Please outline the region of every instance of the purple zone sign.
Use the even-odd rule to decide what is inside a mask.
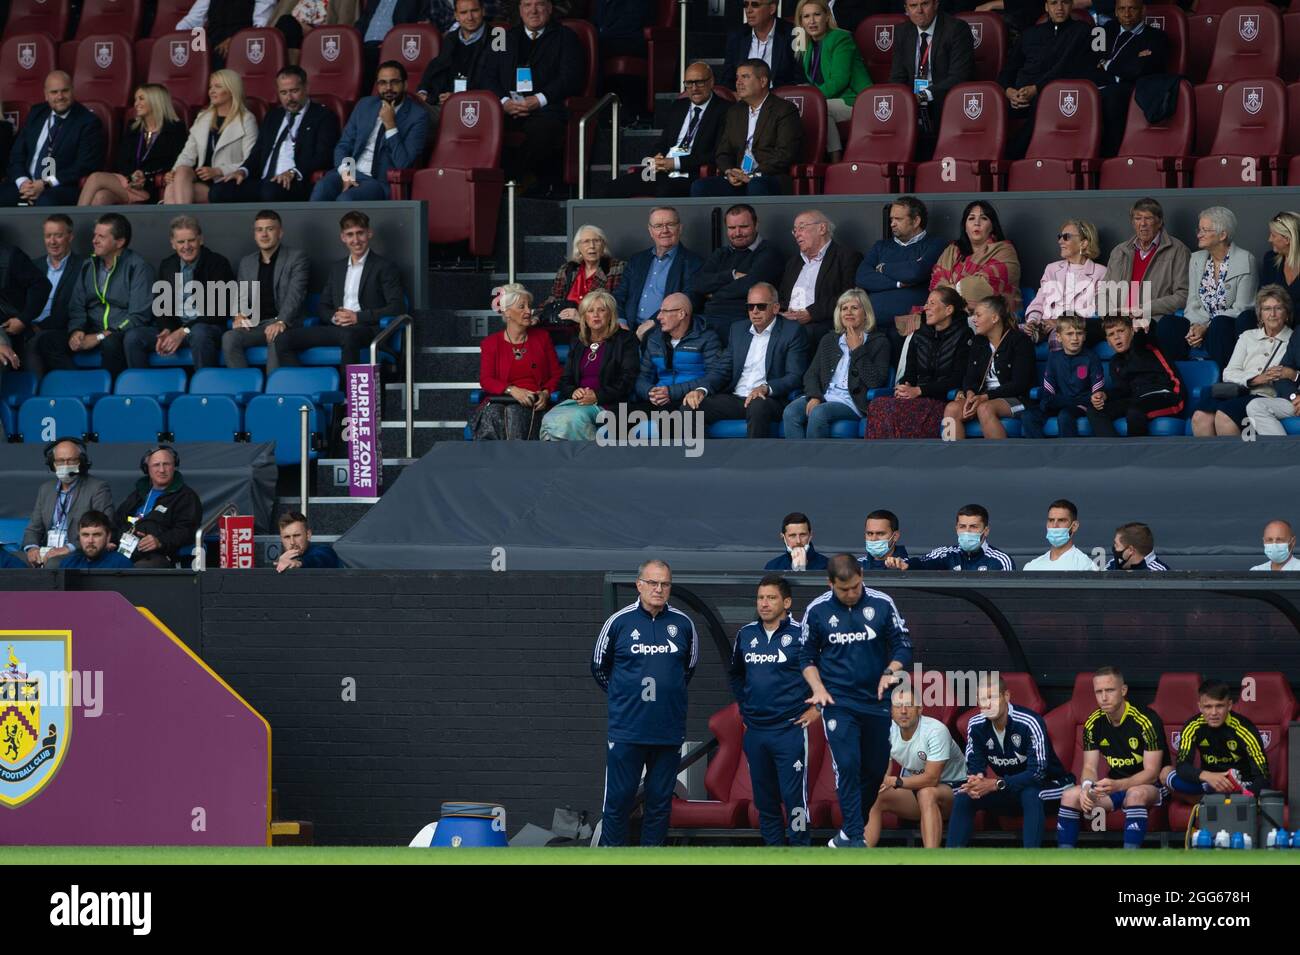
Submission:
[[[380,412],[381,393],[377,366],[368,364],[346,365],[346,391],[349,426],[347,431],[349,452],[348,473],[349,496],[372,497],[379,495],[382,475],[382,454]]]
[[[155,618],[115,593],[41,593],[6,593],[0,629],[0,845],[189,845],[268,846],[270,802],[270,728],[268,723]]]

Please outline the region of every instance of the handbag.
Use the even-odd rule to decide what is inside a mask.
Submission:
[[[1228,400],[1244,396],[1249,393],[1246,387],[1237,383],[1225,382],[1219,382],[1212,385],[1210,391],[1211,397],[1216,400]]]

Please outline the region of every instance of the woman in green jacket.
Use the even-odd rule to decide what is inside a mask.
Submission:
[[[804,47],[801,64],[811,83],[820,89],[827,101],[828,113],[827,147],[831,161],[839,161],[842,146],[836,123],[850,119],[856,96],[871,85],[871,79],[851,34],[837,27],[827,0],[803,0],[797,7],[795,21],[804,31]]]

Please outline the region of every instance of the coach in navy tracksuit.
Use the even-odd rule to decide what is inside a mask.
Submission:
[[[1074,784],[1074,776],[1066,770],[1055,752],[1042,717],[1033,711],[1011,706],[1009,693],[1000,675],[995,684],[987,690],[981,689],[980,712],[969,721],[965,754],[968,774],[967,781],[957,792],[949,823],[948,848],[959,848],[969,845],[976,811],[1020,813],[1023,817],[1023,844],[1025,848],[1039,848],[1042,842],[1047,802],[1059,802],[1064,790]],[[995,777],[984,776],[986,767],[992,769]]]
[[[766,575],[758,585],[756,610],[759,618],[738,631],[728,668],[729,684],[738,702],[746,728],[743,743],[749,765],[755,806],[759,814],[761,832],[766,845],[784,845],[782,807],[784,802],[790,845],[809,846],[807,792],[808,726],[819,718],[816,708],[805,703],[808,689],[801,672],[797,643],[803,630],[788,616],[792,601],[790,585],[781,575]]]
[[[594,678],[609,696],[609,722],[605,790],[600,845],[619,846],[626,844],[628,822],[644,767],[645,773],[645,802],[641,836],[642,846],[657,846],[665,842],[681,745],[685,738],[687,686],[698,660],[698,637],[690,617],[667,604],[671,587],[671,570],[663,561],[649,560],[639,568],[637,586],[640,600],[610,616],[597,639],[591,667]]]
[[[896,557],[885,558],[888,569],[915,570],[990,571],[1013,571],[1017,568],[1008,554],[988,544],[989,513],[982,505],[968,504],[958,509],[956,527],[957,545],[941,546],[918,558],[907,559]]]
[[[850,553],[832,556],[827,569],[831,590],[811,602],[804,616],[799,661],[812,692],[809,702],[821,706],[824,728],[834,767],[843,828],[829,844],[833,847],[865,847],[865,818],[875,800],[889,761],[890,702],[886,691],[900,680],[897,672],[911,665],[912,649],[906,626],[892,599],[882,592],[863,587],[861,566]]]

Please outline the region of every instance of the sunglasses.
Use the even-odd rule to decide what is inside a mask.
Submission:
[[[1078,234],[1065,232],[1057,234],[1058,241],[1068,241],[1079,238]]]
[[[761,310],[765,310],[775,305],[776,303],[767,302],[769,303],[747,303],[747,311]]]

